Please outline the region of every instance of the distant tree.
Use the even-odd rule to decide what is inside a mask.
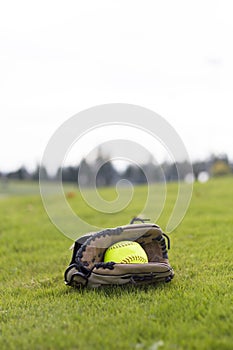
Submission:
[[[58,180],[62,179],[62,167],[59,167],[57,170],[57,171],[53,179],[57,181]]]
[[[39,175],[41,178],[41,179],[45,180],[46,178],[46,181],[49,177],[46,169],[44,166],[37,165],[36,169],[35,170],[32,174],[32,179],[35,180],[39,180]]]
[[[92,166],[85,160],[87,159],[83,159],[80,164],[79,166],[78,173],[78,185],[87,187],[91,185],[93,182],[93,176],[94,178],[93,170]]]
[[[78,167],[69,166],[67,167],[62,168],[62,181],[67,182],[76,182],[77,184],[78,176]]]
[[[223,154],[217,155],[212,154],[209,161],[209,171],[212,176],[223,176],[232,173],[231,164],[230,164],[228,156],[224,153]]]
[[[206,161],[195,161],[193,164],[193,170],[194,176],[196,180],[198,179],[198,175],[202,172],[206,172],[209,173],[209,170],[210,166],[208,162]]]
[[[229,159],[226,153],[221,153],[223,154],[217,154],[219,155],[213,154],[211,154],[210,158],[210,162],[213,164],[218,161],[220,160],[227,164],[229,164]]]
[[[189,162],[188,161],[184,161],[182,162],[177,162],[176,164],[178,175],[180,179],[180,180],[184,180],[187,175],[192,174],[193,170],[193,168]]]
[[[147,178],[147,181],[151,183],[154,182],[160,182],[164,180],[164,174],[161,166],[159,165],[157,165],[152,162],[148,162],[148,163],[142,166],[142,168]]]
[[[1,190],[6,190],[8,186],[8,179],[7,175],[1,172],[0,175],[0,180]]]
[[[143,170],[143,166],[141,167],[137,165],[129,165],[123,173],[122,177],[125,179],[129,180],[130,182],[134,184],[138,184],[147,183],[147,179],[145,174]]]
[[[211,168],[211,175],[215,177],[217,176],[221,176],[228,175],[231,173],[231,169],[230,166],[226,161],[222,160],[219,159],[214,162]]]
[[[101,186],[107,186],[114,185],[117,181],[119,179],[119,175],[117,171],[114,167],[109,157],[105,156],[104,155],[101,149],[101,147],[99,147],[97,157],[95,161],[92,165],[92,171],[96,176],[96,186],[100,187]]]
[[[24,166],[21,167],[17,170],[13,172],[9,172],[7,175],[7,178],[12,179],[24,180],[32,178],[31,177],[31,176]]]
[[[110,161],[106,161],[100,168],[97,174],[96,179],[96,185],[99,186],[109,186],[115,184],[118,178],[118,174],[119,175],[114,167]]]
[[[163,169],[166,181],[176,181],[178,180],[178,176],[177,167],[176,163],[168,163],[166,162],[162,164],[162,169]]]
[[[166,181],[173,181],[184,180],[186,176],[190,174],[193,170],[191,165],[188,161],[184,161],[182,162],[175,162],[171,163],[165,162],[161,165]]]

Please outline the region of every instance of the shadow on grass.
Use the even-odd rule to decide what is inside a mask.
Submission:
[[[141,292],[148,293],[165,290],[170,289],[169,284],[170,283],[166,283],[160,282],[161,283],[153,284],[146,284],[136,285],[132,284],[118,285],[112,285],[102,286],[97,288],[93,288],[79,287],[81,288],[66,287],[67,289],[62,291],[63,294],[72,294],[85,296],[83,295],[87,294],[93,294],[106,297],[111,297],[114,295],[118,296],[126,294],[137,294]]]

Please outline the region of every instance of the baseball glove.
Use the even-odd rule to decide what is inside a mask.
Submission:
[[[155,224],[147,223],[140,219],[134,218],[129,225],[87,234],[77,239],[74,244],[72,259],[69,266],[65,272],[65,284],[74,287],[80,287],[84,286],[91,287],[98,287],[104,285],[121,285],[129,283],[136,284],[144,284],[161,282],[170,282],[174,275],[173,270],[168,261],[167,248],[165,238],[167,238],[168,246],[168,250],[170,247],[170,242],[168,236],[164,234],[159,226]],[[104,254],[107,248],[115,243],[124,240],[128,240],[135,241],[140,244],[145,251],[148,257],[148,263],[134,264],[126,264],[111,262],[104,262]],[[142,222],[136,225],[134,222],[140,220]]]

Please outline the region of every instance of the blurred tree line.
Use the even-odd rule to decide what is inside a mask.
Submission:
[[[167,162],[157,165],[150,161],[145,164],[141,164],[140,166],[132,164],[127,165],[125,169],[121,171],[115,167],[113,163],[100,154],[98,157],[93,163],[88,163],[84,158],[78,166],[68,166],[58,169],[55,175],[50,176],[45,168],[38,165],[34,171],[30,172],[23,166],[18,169],[18,170],[6,173],[0,172],[0,176],[3,182],[11,179],[24,180],[39,180],[39,172],[41,172],[42,178],[51,181],[57,181],[61,179],[65,182],[77,183],[78,185],[87,186],[94,183],[98,186],[108,186],[116,184],[121,179],[125,179],[134,184],[141,184],[146,183],[148,178],[149,182],[178,181],[178,173],[177,169],[179,169],[180,180],[184,180],[191,175],[196,181],[200,174],[206,173],[210,177],[223,176],[233,174],[233,165],[229,160],[227,155],[225,154],[218,156],[212,155],[207,159],[203,161],[196,161],[192,163],[193,170],[193,174],[190,174],[190,168],[188,162],[173,163]]]

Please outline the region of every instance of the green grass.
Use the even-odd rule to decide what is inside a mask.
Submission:
[[[195,184],[190,208],[181,224],[171,235],[171,249],[169,253],[170,262],[175,271],[175,278],[171,283],[142,287],[111,287],[95,290],[75,290],[63,284],[63,273],[71,258],[71,253],[68,249],[72,241],[61,234],[50,222],[44,210],[39,195],[12,196],[4,197],[0,201],[0,349],[107,349],[113,350],[142,349],[209,349],[232,349],[233,340],[232,329],[233,320],[232,255],[232,236],[233,218],[232,214],[233,178],[229,177],[210,181],[204,184]],[[145,195],[145,187],[137,187],[135,201],[124,211],[117,215],[104,216],[83,207],[81,214],[84,219],[93,221],[98,225],[126,224],[140,207]],[[169,206],[174,200],[177,188],[175,184],[169,184],[168,189],[168,203],[163,214],[158,223],[164,228],[169,212]],[[80,210],[80,197],[78,195],[68,201],[74,210]],[[112,198],[111,190],[107,189],[102,192],[104,198]]]

